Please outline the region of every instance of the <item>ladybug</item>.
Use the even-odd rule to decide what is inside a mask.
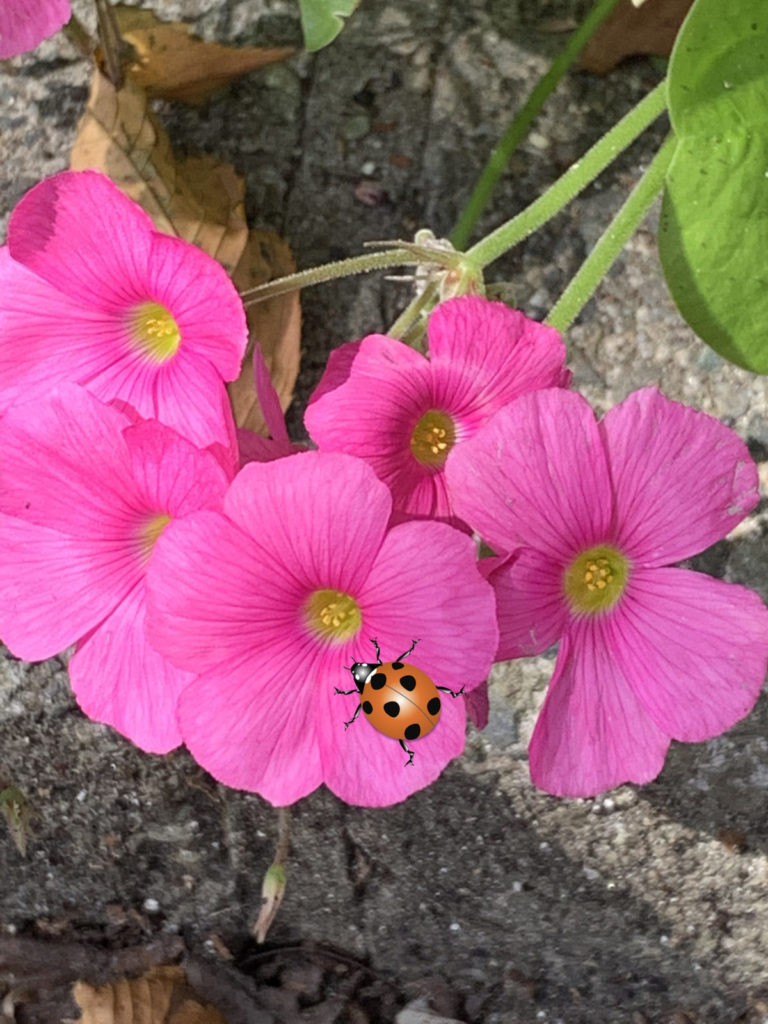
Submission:
[[[346,692],[335,687],[335,694],[360,693],[360,702],[352,718],[344,723],[345,729],[357,719],[361,709],[372,726],[385,735],[398,740],[402,748],[409,756],[406,767],[413,764],[414,753],[405,743],[429,734],[438,723],[441,711],[441,700],[438,690],[448,693],[454,698],[464,693],[464,687],[455,692],[446,687],[438,686],[421,670],[403,661],[420,640],[414,640],[410,648],[394,662],[382,663],[378,641],[372,638],[378,659],[376,663],[355,662],[350,669],[356,688]]]

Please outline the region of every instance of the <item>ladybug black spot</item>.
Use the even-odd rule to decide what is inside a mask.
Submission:
[[[386,684],[387,678],[386,673],[377,672],[369,679],[369,684],[373,690],[379,690]]]
[[[407,691],[413,691],[416,685],[416,681],[415,677],[409,674],[406,674],[400,677],[399,682],[402,688]]]
[[[372,703],[366,700],[362,704],[362,708],[365,714],[368,715],[372,714],[373,708]]]
[[[441,701],[439,697],[435,696],[436,697],[431,698],[427,704],[427,710],[430,715],[433,716],[437,715],[439,713],[441,706]]]
[[[393,701],[388,701],[383,705],[383,709],[386,714],[391,718],[395,718],[399,715],[400,711],[400,706],[397,702]]]
[[[406,740],[414,740],[418,738],[421,732],[421,728],[419,724],[414,723],[410,725],[405,729],[404,734]]]
[[[392,667],[395,671],[399,671],[403,666],[404,663],[398,661],[392,663]]]

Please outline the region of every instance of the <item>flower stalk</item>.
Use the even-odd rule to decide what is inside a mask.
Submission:
[[[246,306],[314,285],[379,269],[409,265],[416,265],[423,261],[420,256],[409,250],[399,247],[382,252],[368,253],[325,264],[276,279],[242,292],[241,296]]]
[[[628,240],[642,221],[652,203],[661,190],[676,144],[674,136],[670,134],[659,150],[646,171],[613,220],[601,236],[547,317],[545,322],[563,333],[572,323],[592,295]]]
[[[287,874],[285,866],[289,850],[290,836],[291,806],[278,807],[278,836],[274,858],[264,877],[262,888],[262,906],[257,920],[252,929],[252,933],[259,944],[263,943],[276,916],[283,899],[287,882]]]

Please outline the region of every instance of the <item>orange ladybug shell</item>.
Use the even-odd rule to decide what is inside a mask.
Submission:
[[[403,662],[393,662],[379,665],[365,682],[360,699],[362,709],[367,719],[380,733],[397,740],[414,740],[430,733],[439,721],[441,710],[441,700],[436,686],[425,672],[414,666]]]

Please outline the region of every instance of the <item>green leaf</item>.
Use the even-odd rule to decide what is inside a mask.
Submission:
[[[343,18],[351,15],[360,0],[299,0],[303,32],[307,51],[312,52],[321,49],[333,41],[343,28]]]
[[[669,169],[662,210],[659,246],[665,276],[676,304],[689,324],[713,349],[732,362],[759,373],[768,373],[768,1],[742,0],[728,4],[720,0],[696,0],[680,32],[671,57],[668,80],[670,116],[678,144]]]

